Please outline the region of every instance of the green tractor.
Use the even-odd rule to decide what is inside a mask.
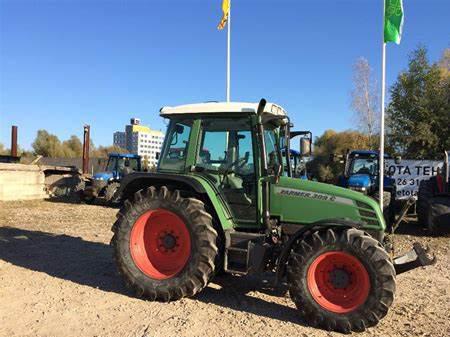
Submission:
[[[357,192],[331,185],[295,178],[289,164],[290,135],[296,135],[284,109],[263,99],[258,103],[208,103],[161,108],[160,115],[170,121],[156,173],[135,173],[125,176],[119,190],[125,202],[112,229],[114,233],[112,244],[118,269],[128,285],[140,296],[151,300],[172,301],[199,293],[218,272],[244,275],[251,274],[274,273],[275,283],[286,283],[291,297],[298,308],[300,316],[312,325],[343,332],[360,331],[375,324],[386,315],[394,299],[397,273],[433,263],[433,258],[418,244],[406,255],[393,260],[383,244],[385,224],[382,212],[375,200]]]

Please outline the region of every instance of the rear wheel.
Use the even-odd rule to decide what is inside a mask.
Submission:
[[[388,255],[377,240],[359,230],[353,228],[339,231],[331,229],[315,232],[310,236],[301,240],[295,245],[288,263],[288,284],[290,295],[305,320],[312,325],[342,332],[362,331],[366,328],[377,324],[379,320],[387,314],[388,310],[394,299],[395,285],[395,271]]]
[[[113,227],[114,235],[112,241],[116,263],[128,286],[132,288],[139,296],[155,300],[167,301],[174,300],[187,296],[192,296],[204,288],[213,274],[215,266],[214,262],[218,253],[218,249],[216,244],[217,234],[213,227],[211,215],[205,211],[204,205],[200,200],[193,198],[182,198],[177,190],[171,192],[164,186],[157,190],[153,187],[139,191],[135,195],[134,202],[126,201],[123,208],[119,211],[117,220]]]

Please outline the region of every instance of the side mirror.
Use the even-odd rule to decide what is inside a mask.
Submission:
[[[401,156],[396,156],[394,159],[395,164],[399,165],[401,162]]]
[[[311,140],[310,138],[302,137],[300,139],[300,151],[302,156],[311,156]]]

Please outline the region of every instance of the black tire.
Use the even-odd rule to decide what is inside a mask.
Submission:
[[[390,233],[394,224],[395,220],[395,211],[394,202],[395,198],[393,198],[391,192],[385,191],[383,193],[383,215],[385,220],[386,226],[386,227],[385,231],[389,233]],[[376,201],[380,201],[379,192],[375,192],[373,196],[373,197]]]
[[[439,196],[435,196],[429,200],[429,204],[426,222],[427,227],[430,234],[435,235],[439,234],[441,230],[448,229],[448,225],[450,224],[450,195],[443,195]]]
[[[217,238],[217,232],[213,227],[211,215],[205,211],[203,202],[194,198],[182,198],[178,190],[170,191],[164,186],[158,190],[152,187],[136,192],[133,201],[126,200],[122,208],[117,215],[117,219],[112,229],[114,233],[111,243],[113,247],[115,259],[119,273],[123,276],[128,287],[134,290],[139,297],[144,297],[151,300],[166,301],[176,300],[188,296],[193,296],[204,288],[213,275],[215,267],[214,262],[218,253],[216,242]],[[182,219],[190,235],[190,256],[182,270],[172,277],[163,280],[150,277],[139,269],[132,257],[130,246],[130,238],[132,229],[140,216],[151,210],[163,209],[174,213]]]
[[[288,262],[287,277],[289,292],[301,315],[309,324],[327,329],[348,333],[352,331],[363,331],[368,327],[376,325],[380,319],[386,315],[393,301],[396,286],[395,277],[395,271],[388,254],[377,240],[360,230],[353,228],[349,229],[329,229],[315,232],[311,235],[297,242],[294,247]],[[336,251],[342,252],[357,258],[367,272],[370,283],[370,289],[364,303],[347,313],[338,313],[330,311],[316,301],[308,287],[308,272],[310,267],[317,258],[323,254]]]
[[[433,225],[430,224],[429,211],[430,213],[430,201],[433,197],[434,193],[434,186],[436,183],[435,179],[432,178],[428,180],[422,180],[419,185],[417,205],[417,211],[418,221],[421,226],[429,227]]]
[[[120,186],[120,183],[118,182],[111,182],[105,189],[104,197],[107,204],[117,202],[117,198],[116,193],[118,190]]]

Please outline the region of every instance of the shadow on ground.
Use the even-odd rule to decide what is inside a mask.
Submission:
[[[404,235],[409,235],[421,237],[437,237],[441,236],[446,237],[450,237],[450,226],[439,226],[435,228],[433,234],[424,226],[420,224],[413,218],[408,218],[408,221],[402,221],[394,233]]]
[[[85,202],[81,197],[69,197],[64,196],[60,197],[52,197],[44,200],[47,202],[55,203],[74,204],[82,204],[96,206],[100,206],[110,208],[114,208],[118,209],[121,207],[121,203],[113,203],[115,204],[108,203],[100,199],[95,200],[90,203]]]
[[[131,297],[135,296],[125,288],[121,279],[116,273],[110,246],[102,243],[86,241],[79,237],[27,230],[10,227],[0,227],[0,259],[21,267],[40,272],[65,280],[109,292],[113,292]],[[292,308],[251,296],[247,293],[255,290],[270,295],[285,296],[285,288],[275,289],[271,287],[268,278],[236,277],[226,275],[214,278],[213,283],[221,286],[222,290],[209,286],[196,296],[195,300],[257,315],[298,324],[302,324],[296,310]]]

